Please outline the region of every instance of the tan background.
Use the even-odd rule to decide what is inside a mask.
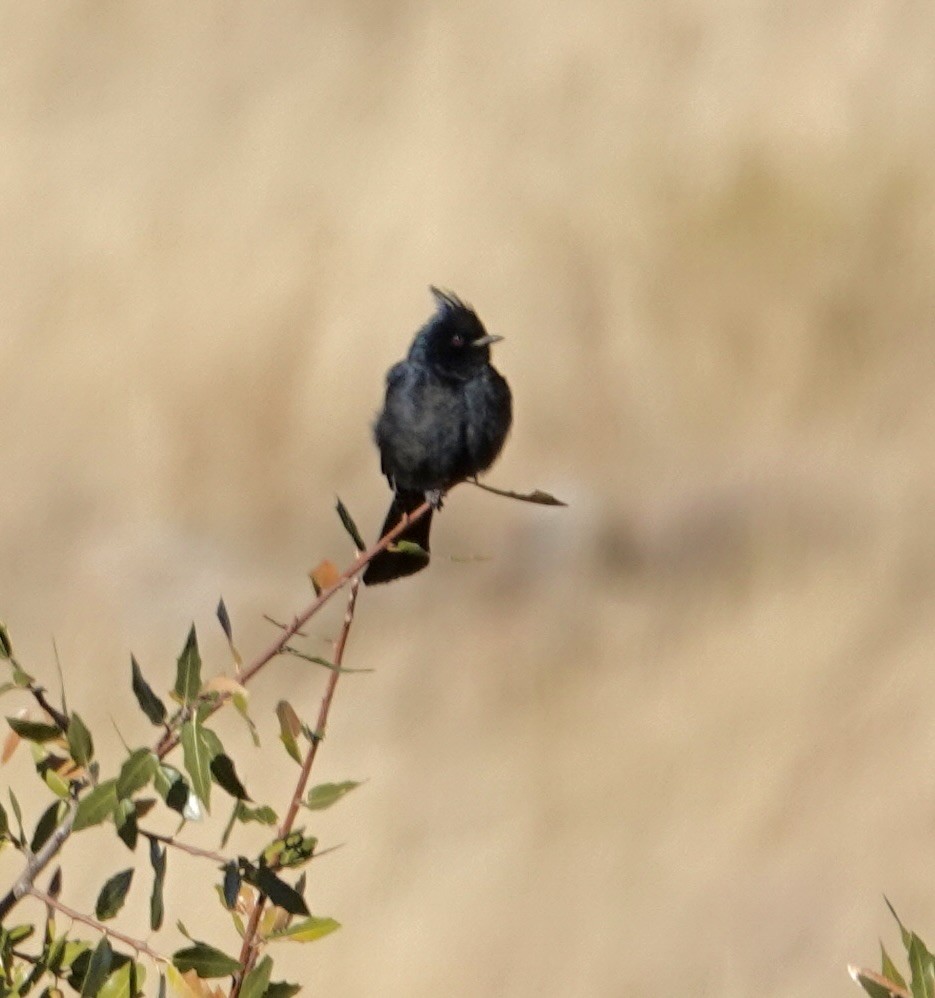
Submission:
[[[322,996],[718,995],[733,998],[851,994],[846,961],[877,962],[877,936],[896,942],[883,891],[931,943],[935,938],[934,504],[935,15],[927,2],[397,4],[364,4],[7,6],[0,14],[0,461],[0,606],[25,664],[55,687],[54,636],[70,698],[114,761],[113,720],[131,743],[150,739],[127,690],[131,647],[156,685],[167,687],[189,622],[196,620],[210,671],[230,665],[211,614],[223,592],[246,657],[270,641],[264,611],[285,619],[308,601],[304,572],[323,556],[346,562],[350,550],[331,507],[337,492],[371,532],[388,502],[369,434],[385,371],[429,312],[428,282],[454,288],[506,339],[495,359],[515,390],[517,425],[492,483],[550,489],[572,502],[568,511],[542,510],[459,489],[437,523],[433,568],[409,583],[363,594],[348,663],[379,671],[341,681],[319,779],[370,778],[342,807],[307,822],[325,843],[346,845],[311,869],[311,907],[345,923],[335,937],[288,953],[288,975]],[[312,719],[323,676],[289,663],[258,681],[253,705],[271,755],[247,767],[251,792],[283,810],[295,768],[277,750],[271,706],[283,694]],[[72,842],[66,896],[87,906],[100,882]],[[188,926],[234,949],[209,896],[202,915],[181,908]],[[185,905],[206,872],[172,859],[169,891]],[[311,648],[326,654],[341,608],[311,627]]]

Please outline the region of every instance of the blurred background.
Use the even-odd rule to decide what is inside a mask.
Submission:
[[[570,502],[565,511],[511,503],[466,487],[453,493],[434,530],[432,568],[405,583],[362,592],[346,664],[377,671],[341,679],[316,779],[368,782],[305,827],[341,850],[310,867],[310,907],[345,924],[339,934],[278,956],[280,975],[330,996],[625,995],[811,996],[854,993],[844,965],[878,963],[878,938],[899,942],[881,894],[930,942],[935,938],[935,721],[935,542],[930,524],[935,492],[935,12],[924,2],[745,3],[373,3],[9,6],[0,11],[0,358],[0,609],[24,665],[57,690],[54,639],[70,703],[92,725],[107,767],[122,753],[114,727],[133,745],[152,739],[129,694],[131,649],[154,687],[168,689],[190,621],[197,624],[208,673],[232,668],[213,610],[223,594],[245,659],[275,636],[263,613],[287,620],[310,600],[307,571],[325,556],[345,565],[353,552],[332,508],[338,493],[370,537],[390,498],[370,435],[386,372],[430,312],[429,282],[455,290],[502,336],[494,360],[514,388],[516,427],[488,482],[508,489],[546,488]],[[313,720],[325,677],[290,660],[259,676],[252,703],[268,755],[251,754],[235,720],[220,721],[254,797],[284,812],[296,771],[278,747],[272,706],[282,695]],[[78,839],[65,852],[66,901],[90,908],[103,876]],[[185,922],[223,948],[237,949],[213,896]],[[344,607],[337,603],[309,627],[308,650],[327,655]],[[190,904],[192,871],[170,856],[169,896]],[[2,781],[37,787],[23,750]],[[110,834],[100,837],[107,873],[127,863]],[[144,895],[125,929],[147,935]],[[32,823],[47,798],[19,790]],[[264,833],[251,828],[232,847],[255,850]],[[152,941],[166,952],[180,944],[171,928]],[[19,868],[5,852],[4,883]]]

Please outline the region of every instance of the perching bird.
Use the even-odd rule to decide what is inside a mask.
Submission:
[[[512,422],[512,400],[508,384],[490,363],[490,346],[503,338],[488,334],[475,312],[452,293],[430,287],[437,306],[435,314],[416,334],[406,359],[393,366],[387,374],[385,404],[373,431],[381,456],[381,468],[395,494],[381,532],[381,537],[398,524],[402,515],[413,511],[427,499],[434,508],[396,539],[416,544],[425,554],[411,550],[384,550],[371,561],[362,578],[365,584],[383,583],[417,572],[428,564],[429,534],[433,510],[440,508],[444,492],[457,481],[474,476],[490,467],[501,450]]]

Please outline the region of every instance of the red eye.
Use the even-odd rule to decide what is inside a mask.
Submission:
[[[451,342],[452,346],[457,347],[461,347],[463,344],[463,339],[460,335],[456,334],[452,337]]]

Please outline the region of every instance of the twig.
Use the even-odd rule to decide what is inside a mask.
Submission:
[[[238,679],[244,685],[275,657],[282,653],[291,638],[300,632],[305,623],[379,553],[391,544],[412,523],[427,514],[431,506],[427,501],[410,514],[366,551],[360,552],[354,562],[298,616],[282,632],[278,639],[252,662]],[[54,857],[71,834],[76,805],[73,801],[70,812],[38,853],[30,857],[23,872],[0,902],[0,923],[26,893],[30,892],[35,879]],[[40,706],[52,717],[55,723],[64,733],[69,721],[48,702],[42,689],[30,681],[27,687]],[[162,759],[178,744],[180,737],[178,728],[167,730],[155,747],[156,754]],[[208,709],[204,717],[210,716],[231,697],[225,692]],[[329,688],[332,693],[339,672],[331,673]],[[178,716],[183,718],[188,716],[183,709]]]
[[[31,886],[28,893],[41,902],[59,911],[67,917],[86,925],[105,936],[116,939],[136,952],[143,954],[158,962],[169,964],[169,959],[149,947],[145,942],[135,939],[116,930],[91,917],[71,908],[50,895]]]
[[[567,503],[558,499],[549,493],[536,489],[528,493],[520,493],[509,490],[504,490],[482,483],[475,478],[465,479],[470,484],[480,489],[499,496],[529,503],[548,506],[567,507]]]
[[[34,882],[39,873],[51,862],[71,833],[78,802],[70,800],[69,811],[37,853],[30,855],[24,870],[0,902],[0,924],[2,924],[7,915],[23,896],[33,891]]]
[[[289,808],[279,828],[279,837],[284,838],[292,831],[320,744],[324,737],[331,705],[341,670],[343,656],[354,615],[360,580],[355,578],[351,586],[341,632],[334,643],[333,659],[336,668],[330,672],[329,679],[321,703],[315,729],[305,755]],[[257,937],[258,928],[266,900],[265,895],[260,894],[257,898],[246,927],[240,955],[241,970],[235,979],[229,998],[237,998],[245,978],[255,963],[259,952]]]
[[[280,630],[286,630],[288,626],[285,624],[278,621],[270,615],[264,613],[262,618]],[[305,633],[299,631],[295,633],[302,637],[308,637]]]
[[[337,579],[332,585],[322,591],[311,604],[286,627],[275,641],[250,664],[239,676],[239,682],[244,686],[269,662],[283,652],[290,639],[299,632],[312,616],[367,565],[374,557],[385,549],[414,522],[426,515],[432,506],[425,501],[371,547],[358,555],[354,561]],[[163,736],[154,750],[161,760],[177,745],[180,737],[177,730]],[[208,709],[204,717],[211,716],[231,695],[223,693]]]
[[[229,862],[229,858],[221,854],[182,842],[172,837],[145,830],[139,828],[139,834],[151,840],[155,840],[164,844],[175,848],[190,855],[211,860],[223,866]]]
[[[290,806],[280,828],[280,838],[288,835],[291,830],[298,812],[311,769],[320,743],[324,737],[331,704],[342,666],[343,656],[354,615],[359,584],[356,580],[351,587],[341,632],[334,644],[334,663],[336,667],[331,673],[322,700],[312,740],[306,755]]]

